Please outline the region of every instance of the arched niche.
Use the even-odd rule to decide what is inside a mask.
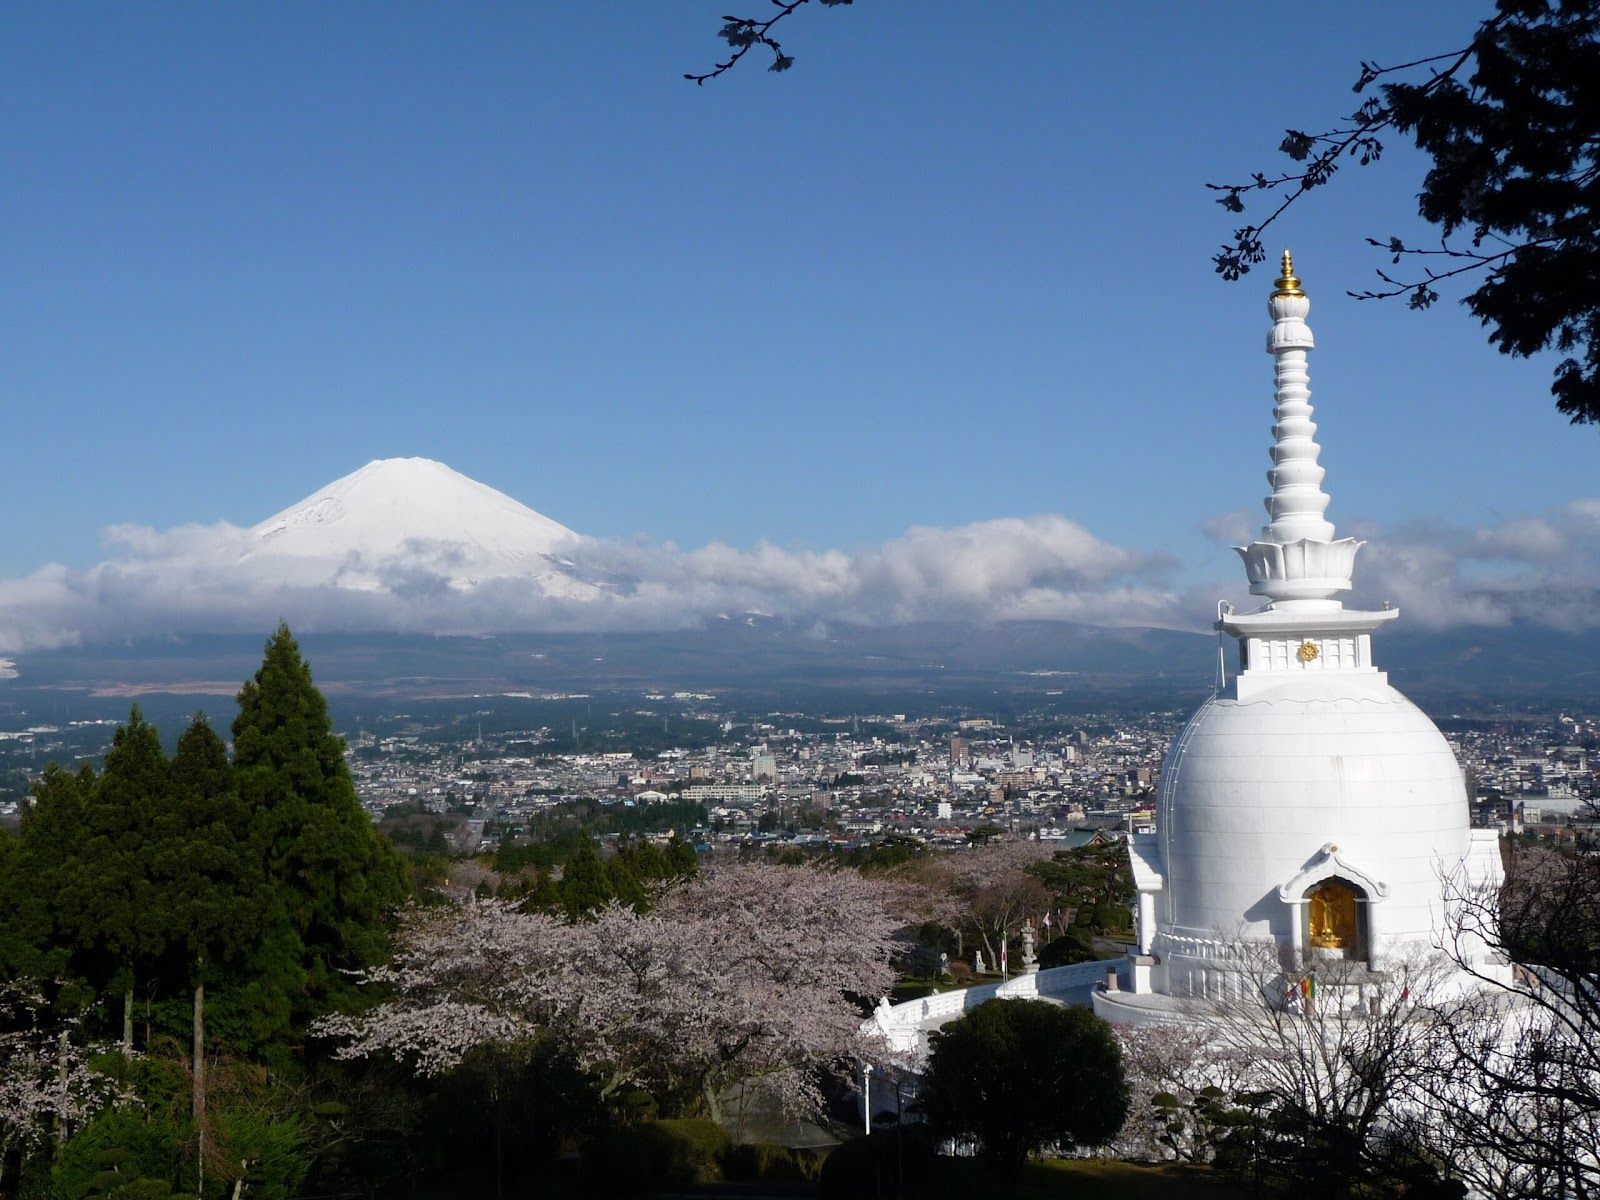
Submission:
[[[1365,959],[1369,957],[1370,938],[1369,919],[1369,898],[1364,888],[1353,881],[1339,876],[1330,876],[1310,886],[1303,895],[1306,910],[1304,954],[1334,954],[1347,959]]]
[[[1287,908],[1290,925],[1285,949],[1304,959],[1323,954],[1353,960],[1363,960],[1376,970],[1382,947],[1377,908],[1389,893],[1388,885],[1341,855],[1337,844],[1325,844],[1297,874],[1278,888],[1278,897]],[[1335,933],[1331,938],[1326,932],[1313,942],[1313,927],[1318,918],[1312,912],[1314,897],[1320,897],[1319,907],[1329,907],[1343,924],[1335,927],[1323,925]],[[1350,934],[1352,905],[1354,934]]]

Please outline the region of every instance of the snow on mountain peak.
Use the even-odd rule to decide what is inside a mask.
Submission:
[[[253,527],[245,560],[271,561],[299,583],[323,582],[366,590],[385,588],[396,571],[411,575],[419,571],[446,579],[452,588],[468,588],[486,579],[524,576],[537,579],[547,594],[573,595],[593,589],[570,577],[554,554],[583,540],[579,534],[502,493],[425,457],[374,460]]]

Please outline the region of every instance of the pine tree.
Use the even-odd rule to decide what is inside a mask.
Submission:
[[[92,946],[106,957],[112,984],[123,992],[123,1053],[132,1054],[134,989],[139,980],[153,976],[171,920],[150,873],[151,836],[169,802],[169,766],[157,732],[134,705],[128,723],[117,728],[97,784],[87,798],[75,865],[58,897],[65,925],[76,925],[80,947]]]
[[[32,785],[33,803],[23,810],[21,829],[0,878],[0,968],[8,978],[74,980],[67,989],[78,1000],[87,999],[81,977],[83,964],[72,959],[76,931],[83,914],[67,911],[59,901],[78,872],[82,838],[86,829],[88,800],[97,785],[97,774],[88,763],[76,774],[51,761]]]
[[[167,945],[170,972],[181,976],[192,990],[193,1110],[197,1131],[204,1137],[206,1084],[205,1037],[206,985],[221,965],[240,960],[255,941],[262,920],[265,879],[258,860],[249,853],[250,815],[240,800],[226,748],[202,714],[198,714],[180,738],[169,770],[171,802],[155,831],[151,871],[171,916]]]
[[[675,833],[670,843],[667,857],[673,877],[685,880],[697,877],[699,868],[698,860],[694,847]]]
[[[383,919],[405,896],[404,868],[392,847],[375,833],[357,798],[343,755],[343,742],[333,733],[326,704],[287,626],[281,624],[267,644],[262,667],[237,695],[240,711],[233,724],[235,765],[239,794],[251,815],[251,842],[269,886],[263,933],[253,954],[255,1002],[260,1008],[264,1033],[282,1033],[288,1022],[312,1015],[345,986],[340,971],[376,964],[386,953]]]
[[[556,912],[562,908],[562,898],[560,888],[547,870],[542,868],[537,868],[533,883],[527,889],[524,901],[520,907],[525,911],[533,911]]]
[[[577,853],[565,866],[560,886],[562,906],[569,919],[576,920],[590,915],[614,898],[615,894],[605,868],[599,858],[591,839],[585,835],[580,841]]]
[[[605,862],[606,877],[616,900],[642,914],[649,909],[649,897],[623,854],[620,852]]]
[[[665,852],[651,840],[635,840],[624,847],[619,844],[619,853],[625,860],[633,876],[642,883],[664,882],[673,877],[673,868]]]

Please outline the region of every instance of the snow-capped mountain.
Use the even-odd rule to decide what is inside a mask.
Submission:
[[[546,595],[576,599],[593,597],[600,589],[576,576],[563,553],[583,541],[579,534],[502,493],[432,460],[421,458],[379,459],[333,482],[248,530],[249,544],[240,561],[272,571],[283,583],[295,586],[333,586],[368,591],[446,584],[453,590],[469,590],[489,580],[526,579]]]

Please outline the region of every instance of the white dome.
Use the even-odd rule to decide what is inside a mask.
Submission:
[[[1236,938],[1287,940],[1291,935],[1291,899],[1279,892],[1307,871],[1324,876],[1355,876],[1376,912],[1385,945],[1401,939],[1433,943],[1438,936],[1443,877],[1458,867],[1469,850],[1469,814],[1461,769],[1444,738],[1426,715],[1375,672],[1300,679],[1236,700],[1221,695],[1205,703],[1179,737],[1163,771],[1160,823],[1165,884],[1158,940]],[[1342,865],[1317,871],[1317,862],[1336,857]]]
[[[1445,897],[1464,887],[1491,896],[1502,878],[1495,831],[1472,829],[1462,769],[1438,728],[1374,666],[1371,635],[1399,612],[1346,610],[1333,596],[1349,589],[1358,540],[1338,537],[1327,510],[1306,362],[1314,343],[1304,319],[1310,309],[1287,253],[1269,305],[1274,324],[1266,347],[1274,358],[1275,394],[1269,523],[1255,542],[1239,548],[1253,593],[1268,598],[1264,607],[1244,614],[1220,604],[1216,630],[1238,641],[1238,669],[1180,732],[1163,768],[1156,835],[1134,835],[1129,847],[1138,905],[1138,945],[1129,960],[1132,1001],[1096,996],[1097,1012],[1136,1021],[1165,1010],[1144,998],[1235,997],[1255,993],[1275,971],[1278,986],[1304,984],[1319,965],[1344,964],[1336,1005],[1377,1003],[1381,982],[1450,942],[1478,974],[1455,971],[1454,987],[1503,972],[1485,945],[1456,937]]]

